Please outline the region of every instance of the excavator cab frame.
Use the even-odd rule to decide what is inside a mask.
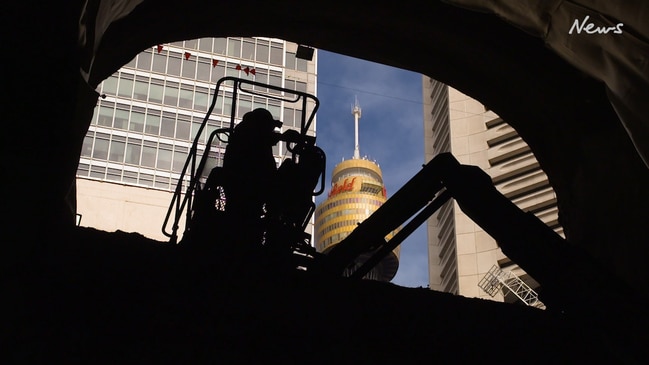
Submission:
[[[300,112],[300,130],[298,135],[292,134],[290,141],[285,141],[292,160],[297,160],[300,153],[304,151],[305,146],[311,146],[315,144],[315,137],[308,136],[309,129],[313,122],[320,103],[316,96],[311,94],[251,80],[235,77],[223,77],[216,84],[209,108],[196,134],[186,160],[184,164],[162,226],[162,232],[173,243],[178,243],[178,233],[183,215],[185,218],[184,231],[186,231],[192,218],[193,202],[196,195],[202,188],[216,160],[212,154],[213,144],[217,142],[227,144],[227,137],[233,133],[236,123],[244,115],[237,115],[241,95],[256,96],[261,96],[270,100],[294,104]],[[203,152],[199,147],[205,129],[215,108],[218,98],[225,96],[228,91],[232,94],[232,101],[229,112],[229,123],[227,127],[213,130],[209,135]],[[324,173],[321,174],[320,188],[312,194],[317,196],[324,191]]]

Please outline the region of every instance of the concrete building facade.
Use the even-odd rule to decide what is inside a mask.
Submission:
[[[194,139],[213,99],[216,82],[223,77],[231,76],[316,95],[317,50],[311,60],[296,58],[297,44],[273,38],[231,38],[203,38],[160,45],[143,51],[113,75],[100,84],[97,90],[101,95],[83,145],[77,173],[77,210],[80,215],[80,224],[108,231],[120,230],[138,232],[152,239],[169,240],[162,232],[162,225],[175,188]],[[283,122],[282,130],[299,129],[302,115],[313,110],[314,105],[309,103],[306,109],[282,99],[275,91],[255,88],[256,94],[237,93],[235,123],[247,112],[260,107],[268,109],[275,118]],[[208,137],[214,130],[229,126],[233,100],[232,86],[225,85],[220,91],[215,106],[198,141],[199,157],[205,149]],[[214,166],[221,164],[226,144],[217,140],[210,147],[210,158]],[[287,154],[286,146],[280,142],[273,150],[279,164]],[[316,124],[314,120],[307,134],[315,136]]]
[[[478,166],[490,175],[497,189],[524,211],[531,212],[561,235],[563,229],[559,226],[555,194],[529,147],[505,121],[478,101],[454,89],[427,77],[423,77],[425,144],[426,162],[441,152],[450,152],[463,164]],[[511,271],[533,289],[539,285],[505,256],[491,237],[461,211],[457,204],[452,199],[428,220],[429,279],[431,289],[449,292],[469,297],[478,297],[498,300],[517,301],[506,289],[492,298],[477,285],[495,264],[501,270]]]

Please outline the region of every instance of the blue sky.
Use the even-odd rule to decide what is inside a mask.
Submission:
[[[354,119],[350,111],[356,97],[363,111],[359,124],[359,136],[360,154],[374,160],[380,165],[389,197],[419,171],[424,162],[423,133],[422,76],[416,73],[340,55],[318,49],[318,77],[317,94],[321,105],[317,115],[317,143],[327,154],[327,188],[329,188],[332,168],[343,159],[352,158],[354,148]],[[400,266],[393,283],[409,287],[428,286],[426,235],[423,225],[403,242],[401,249]],[[320,203],[326,196],[327,190],[315,200]]]

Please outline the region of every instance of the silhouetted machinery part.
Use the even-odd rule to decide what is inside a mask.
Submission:
[[[267,165],[266,158],[273,158],[271,150],[251,150],[259,156],[252,157],[249,150],[236,150],[230,149],[234,144],[228,146],[226,157],[233,158],[221,167],[215,167],[211,172],[203,188],[197,191],[193,206],[194,211],[185,235],[194,241],[213,243],[214,231],[218,230],[222,240],[235,240],[238,244],[257,245],[266,249],[270,254],[268,258],[281,261],[288,269],[300,267],[306,269],[317,255],[311,244],[311,235],[305,232],[316,207],[311,196],[322,193],[324,187],[321,183],[326,164],[325,153],[315,145],[315,138],[310,136],[302,136],[296,131],[290,130],[281,134],[271,131],[267,137],[275,143],[282,141],[286,142],[293,158],[284,160],[277,170],[273,164],[271,171],[262,171],[264,166],[240,164],[248,159]],[[266,189],[249,191],[256,188],[261,181]],[[260,142],[252,140],[237,140],[246,143]],[[240,132],[235,128],[232,140]]]
[[[271,252],[292,254],[297,253],[299,257],[311,259],[316,255],[311,245],[311,237],[305,231],[315,209],[313,197],[324,192],[325,170],[325,153],[315,145],[315,137],[307,135],[319,106],[319,100],[311,94],[233,77],[224,77],[217,83],[211,105],[197,133],[184,166],[161,230],[173,243],[177,242],[181,218],[185,217],[183,241],[193,245],[218,245],[218,241],[249,241],[267,247]],[[239,94],[256,95],[292,104],[301,111],[300,130],[287,130],[283,134],[276,131],[283,124],[274,118],[268,110],[259,108],[245,114],[240,123],[234,126]],[[230,85],[232,96],[229,127],[215,130],[209,135],[202,157],[198,156],[199,140],[221,92],[222,85]],[[285,142],[290,155],[277,169],[271,148],[280,141]],[[211,155],[213,144],[219,141],[226,146],[223,166],[218,166]]]
[[[504,296],[509,292],[515,296],[526,305],[542,309],[546,307],[538,298],[538,294],[517,275],[510,271],[503,270],[497,265],[493,265],[492,267],[479,282],[478,286],[484,291],[492,297],[494,297],[498,292],[502,292]]]
[[[592,261],[590,257],[571,245],[531,213],[524,212],[496,190],[489,176],[478,167],[462,165],[449,153],[443,153],[432,159],[409,181],[350,234],[327,254],[329,268],[334,275],[342,275],[345,270],[355,269],[350,277],[361,278],[378,262],[398,245],[418,226],[450,199],[454,198],[464,213],[496,240],[503,253],[541,284],[544,290],[541,294],[543,302],[547,307],[564,312],[569,311],[583,311],[583,303],[596,303],[601,293],[589,291],[589,287],[605,287],[611,284],[612,276]],[[352,266],[356,258],[367,252],[373,252],[373,256],[357,269]],[[402,229],[388,242],[385,238],[390,232],[403,225]],[[568,281],[563,273],[569,268],[574,273]]]
[[[323,179],[326,166],[326,157],[324,151],[315,145],[315,137],[302,138],[296,131],[289,130],[282,134],[281,140],[287,142],[288,148],[293,157],[284,161],[279,167],[273,187],[266,205],[266,230],[265,245],[271,248],[276,248],[286,247],[285,241],[290,243],[288,249],[294,251],[311,255],[315,254],[310,235],[305,232],[315,209],[315,204],[311,196],[321,194],[324,189]],[[316,191],[319,184],[320,188]]]

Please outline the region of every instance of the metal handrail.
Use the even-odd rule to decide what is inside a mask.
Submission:
[[[229,76],[222,78],[217,82],[210,106],[197,132],[186,160],[181,171],[176,188],[163,222],[162,232],[173,243],[177,242],[180,219],[184,211],[186,214],[185,229],[191,218],[193,192],[199,187],[200,178],[213,138],[217,131],[221,133],[231,133],[234,129],[238,97],[239,92],[252,95],[263,96],[273,100],[295,103],[302,101],[302,109],[300,125],[300,134],[305,136],[312,123],[319,106],[319,100],[313,95],[307,93],[236,77]],[[227,82],[232,82],[232,103],[230,113],[230,122],[229,127],[216,130],[210,136],[203,156],[197,166],[198,143],[209,118],[213,111],[222,85]],[[279,91],[279,96],[268,93],[263,93],[253,90],[254,86]],[[313,109],[307,118],[307,100],[312,100],[314,104]],[[190,179],[183,196],[183,182],[189,173]],[[173,223],[170,233],[167,229],[173,213]],[[250,85],[251,89],[246,89],[243,85]],[[290,98],[285,95],[293,95],[295,98]]]

